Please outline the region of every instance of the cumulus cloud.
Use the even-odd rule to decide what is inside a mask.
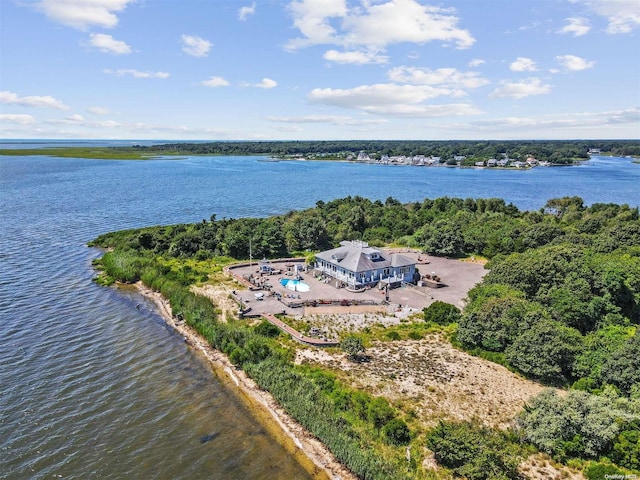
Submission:
[[[563,28],[559,30],[559,33],[570,33],[577,37],[587,34],[591,28],[588,20],[584,18],[578,17],[571,17],[566,19],[567,24]]]
[[[477,67],[486,63],[485,60],[479,59],[472,59],[468,64],[469,67],[472,68]]]
[[[253,85],[252,86],[259,88],[266,89],[270,89],[274,88],[278,85],[277,82],[269,78],[264,77],[260,82]]]
[[[87,42],[89,46],[96,48],[102,52],[117,55],[127,54],[131,53],[131,47],[122,41],[116,40],[110,35],[104,34],[90,34],[88,42]]]
[[[592,67],[595,65],[595,61],[588,61],[580,57],[573,55],[560,55],[555,57],[557,61],[564,69],[572,71],[579,71],[587,69]]]
[[[111,113],[107,108],[100,107],[96,106],[92,107],[90,107],[86,110],[90,113],[96,115],[107,115]]]
[[[0,103],[5,104],[19,105],[21,106],[30,107],[51,108],[63,110],[67,110],[70,108],[61,101],[51,96],[31,96],[19,97],[16,93],[8,91],[0,91]]]
[[[135,78],[151,78],[166,79],[171,75],[168,73],[159,71],[157,72],[146,72],[140,71],[133,69],[116,69],[118,70],[105,69],[103,73],[112,74],[118,76],[131,76]]]
[[[468,88],[473,89],[488,84],[489,81],[481,77],[478,72],[461,72],[454,68],[442,68],[434,70],[423,68],[401,66],[392,69],[388,73],[389,79],[398,83],[408,83],[416,85],[444,85],[453,88]]]
[[[505,81],[501,82],[501,86],[494,90],[490,95],[491,98],[511,98],[518,99],[530,96],[537,95],[548,94],[551,90],[551,86],[542,82],[539,78],[529,78],[521,81],[513,82]]]
[[[444,88],[436,88],[429,85],[401,85],[389,83],[385,84],[364,85],[350,89],[317,88],[308,93],[308,98],[311,102],[359,110],[375,114],[405,117],[432,117],[454,115],[464,115],[480,113],[478,109],[468,104],[428,105],[424,103],[428,100],[442,96],[455,95],[457,91]]]
[[[0,122],[12,123],[19,125],[29,125],[35,123],[35,119],[33,116],[26,114],[0,114]]]
[[[183,34],[181,38],[183,46],[182,50],[189,55],[197,57],[203,57],[207,56],[212,46],[212,43],[200,37]]]
[[[118,22],[118,18],[116,14],[124,10],[129,3],[133,3],[136,0],[41,0],[35,3],[36,8],[44,13],[50,19],[61,24],[85,31],[91,27],[112,28],[116,26]]]
[[[301,38],[290,40],[287,46],[291,49],[295,49],[313,45],[328,44],[340,44],[338,31],[331,24],[331,20],[337,18],[344,18],[348,11],[345,0],[300,0],[289,3],[289,10],[293,18],[294,27],[302,33],[303,37]]]
[[[202,85],[213,88],[225,86],[229,86],[229,82],[227,80],[220,76],[213,76],[206,80],[201,82]]]
[[[532,60],[528,58],[524,57],[518,57],[515,61],[511,63],[509,67],[511,71],[522,72],[529,72],[536,71],[537,69],[536,63]]]
[[[244,6],[239,9],[238,14],[238,18],[240,21],[244,21],[249,16],[255,14],[256,4],[254,1],[250,6]]]
[[[594,13],[607,19],[608,23],[607,32],[613,34],[620,34],[629,33],[634,29],[640,26],[640,2],[637,0],[570,0],[574,3],[581,3],[587,6]]]
[[[468,48],[476,41],[468,31],[458,27],[458,18],[454,15],[453,10],[434,6],[425,6],[414,0],[390,0],[373,2],[362,0],[359,5],[347,5],[346,0],[295,0],[290,3],[289,10],[293,18],[294,27],[298,29],[303,36],[290,40],[285,47],[292,50],[314,45],[340,45],[347,52],[361,51],[382,52],[390,45],[398,43],[414,43],[421,44],[433,41],[440,41],[454,45],[458,48]],[[371,63],[379,63],[380,56],[370,55]],[[342,61],[345,56],[332,53],[333,57]]]
[[[388,56],[380,55],[376,52],[366,51],[352,51],[340,52],[336,50],[328,50],[323,56],[324,59],[333,62],[343,64],[380,64],[388,62]]]

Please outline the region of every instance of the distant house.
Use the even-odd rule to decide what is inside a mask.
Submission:
[[[370,161],[370,157],[369,156],[366,152],[362,151],[360,151],[357,157],[357,161],[360,162],[368,162]]]
[[[498,165],[498,160],[494,158],[492,158],[487,161],[487,166],[490,167],[494,167]]]
[[[368,246],[368,243],[360,241],[342,241],[340,247],[316,254],[315,268],[325,274],[356,288],[372,285],[381,282],[391,284],[405,282],[413,282],[416,262],[412,259],[396,253],[386,254],[377,249]]]

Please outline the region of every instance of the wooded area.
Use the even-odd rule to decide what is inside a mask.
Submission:
[[[494,158],[500,158],[503,153],[512,158],[525,160],[530,155],[541,161],[547,161],[553,164],[570,164],[577,160],[587,160],[589,149],[597,149],[604,153],[617,156],[640,155],[640,142],[620,140],[540,141],[354,141],[295,141],[233,142],[176,143],[133,147],[140,152],[150,152],[164,154],[223,155],[266,155],[277,157],[305,156],[317,159],[346,159],[349,154],[356,155],[362,151],[379,158],[384,155],[395,156],[425,155],[439,157],[445,162],[457,156],[467,156],[469,162]]]
[[[455,257],[481,256],[490,259],[485,280],[469,292],[467,305],[461,314],[438,302],[425,310],[425,319],[437,323],[458,325],[454,341],[469,352],[488,358],[547,385],[572,389],[566,398],[544,393],[525,408],[512,434],[492,433],[475,424],[444,424],[426,436],[440,463],[471,479],[521,477],[515,466],[529,448],[535,447],[561,461],[579,460],[588,478],[640,470],[640,333],[640,216],[637,206],[598,203],[587,207],[580,197],[551,198],[540,211],[521,211],[499,199],[441,198],[406,204],[389,197],[384,203],[354,196],[327,202],[318,201],[315,208],[267,218],[216,219],[215,215],[203,222],[116,232],[99,237],[93,245],[110,248],[99,264],[112,278],[131,283],[140,279],[170,300],[172,308],[262,385],[362,478],[411,478],[419,467],[402,465],[402,445],[412,438],[398,414],[381,400],[363,397],[319,371],[302,370],[290,364],[281,345],[250,328],[218,322],[209,301],[192,295],[187,286],[207,278],[208,272],[197,264],[215,258],[248,259],[250,239],[253,257],[272,258],[319,251],[336,245],[342,240],[363,239],[374,245],[392,244],[420,249],[428,254]],[[488,445],[483,456],[477,453],[478,444]],[[373,452],[382,449],[388,453],[380,457]]]

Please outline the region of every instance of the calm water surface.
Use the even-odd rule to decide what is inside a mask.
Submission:
[[[136,293],[100,287],[92,283],[91,260],[101,253],[84,245],[103,232],[149,225],[199,221],[211,217],[265,216],[313,206],[316,201],[356,195],[383,200],[390,196],[405,202],[445,196],[468,197],[502,197],[523,209],[540,209],[549,198],[579,194],[587,203],[612,202],[640,206],[640,166],[619,158],[597,158],[578,168],[538,168],[525,172],[465,169],[401,167],[321,162],[264,162],[258,157],[198,157],[137,162],[33,157],[0,157],[0,478],[151,478],[166,479],[309,478],[302,468],[270,437],[242,404],[215,379],[208,366],[188,349],[149,304]]]

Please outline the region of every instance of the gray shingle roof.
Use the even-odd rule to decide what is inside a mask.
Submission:
[[[365,242],[342,242],[340,247],[316,254],[316,258],[320,259],[339,266],[349,271],[359,273],[389,267],[399,267],[415,265],[416,262],[412,259],[396,253],[387,255],[377,249],[370,247]],[[377,256],[377,258],[371,258]]]

